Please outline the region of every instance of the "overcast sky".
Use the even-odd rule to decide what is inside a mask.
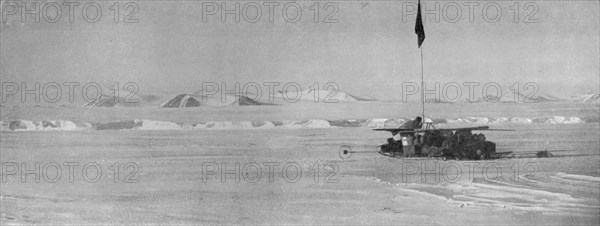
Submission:
[[[341,90],[360,95],[370,95],[380,99],[400,99],[401,83],[420,80],[420,57],[414,27],[415,16],[410,12],[415,1],[342,1],[324,9],[324,2],[320,3],[319,22],[314,23],[314,1],[298,1],[303,11],[297,23],[286,22],[282,12],[283,2],[274,7],[273,22],[269,21],[269,7],[260,2],[262,14],[258,23],[245,22],[243,9],[239,24],[235,22],[233,15],[228,15],[224,24],[219,11],[214,15],[205,15],[207,21],[203,23],[203,6],[201,2],[181,1],[163,1],[137,2],[138,11],[131,19],[138,19],[139,23],[123,23],[123,19],[134,7],[123,10],[125,2],[120,2],[119,23],[114,22],[114,11],[108,8],[115,2],[98,2],[103,14],[97,23],[86,22],[82,14],[83,3],[74,9],[73,23],[69,22],[68,6],[62,5],[62,16],[58,22],[52,24],[44,19],[53,18],[54,7],[46,7],[47,15],[41,15],[40,21],[36,23],[33,15],[25,15],[26,22],[22,22],[20,11],[11,16],[13,9],[4,2],[0,38],[1,82],[97,82],[107,86],[114,82],[124,83],[130,81],[138,83],[142,93],[184,93],[200,90],[202,82],[224,82],[228,84],[254,82],[296,82],[306,89],[314,83],[336,82]],[[588,92],[599,92],[600,66],[600,10],[598,1],[534,1],[527,8],[524,2],[519,2],[519,14],[515,19],[514,1],[495,1],[502,11],[501,17],[494,24],[495,8],[489,8],[484,19],[483,6],[491,1],[475,1],[473,22],[469,21],[469,7],[462,1],[437,1],[440,18],[437,22],[434,14],[424,14],[426,39],[423,45],[425,82],[498,82],[506,91],[512,83],[537,82],[541,92],[565,97]],[[247,6],[248,19],[256,16],[254,6]],[[451,22],[456,15],[456,5],[463,11],[459,21]],[[325,16],[337,9],[330,19],[338,23],[324,23]],[[296,17],[294,7],[288,7],[288,20]],[[436,1],[424,1],[426,9],[434,9]],[[88,19],[94,17],[94,7],[88,9]],[[210,10],[207,5],[213,2],[204,1],[204,10]],[[228,1],[226,6],[233,8],[233,1]],[[246,2],[239,2],[242,9]]]

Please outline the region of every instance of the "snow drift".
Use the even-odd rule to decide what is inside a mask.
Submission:
[[[289,129],[312,128],[330,128],[353,127],[378,128],[397,128],[410,119],[397,119],[375,118],[370,119],[350,119],[328,120],[317,119],[307,120],[273,120],[251,121],[212,121],[187,124],[175,122],[150,120],[144,119],[132,119],[102,122],[78,122],[66,120],[45,120],[41,121],[19,120],[14,120],[7,122],[0,121],[0,130],[5,131],[53,131],[90,130],[182,130],[209,129],[271,129],[276,128]],[[576,117],[552,116],[548,117],[514,117],[510,118],[504,117],[493,118],[485,117],[444,118],[434,119],[427,118],[424,120],[438,124],[480,124],[488,125],[511,124],[575,124],[588,123],[583,119]]]

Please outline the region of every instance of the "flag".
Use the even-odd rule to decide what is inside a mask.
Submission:
[[[416,19],[415,30],[416,35],[417,33],[418,41],[418,47],[420,48],[425,39],[425,33],[422,20],[421,13],[420,0],[419,0],[418,5],[418,11]]]

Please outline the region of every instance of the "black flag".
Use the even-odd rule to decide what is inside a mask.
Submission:
[[[416,35],[417,33],[418,39],[418,47],[420,48],[425,39],[425,33],[422,20],[421,13],[420,0],[419,0],[418,5],[418,11],[416,19],[415,30]]]

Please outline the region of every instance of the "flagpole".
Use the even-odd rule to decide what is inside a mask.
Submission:
[[[420,49],[421,70],[421,86],[422,104],[422,124],[425,124],[425,97],[424,92],[425,88],[424,79],[423,60],[423,46],[422,46],[418,49]]]
[[[418,2],[418,11],[415,24],[415,33],[417,34],[418,42],[418,46],[420,50],[421,70],[421,89],[422,111],[422,122],[421,120],[422,125],[425,124],[425,90],[423,62],[423,49],[422,45],[425,38],[424,26],[423,25],[421,14],[420,0]]]

